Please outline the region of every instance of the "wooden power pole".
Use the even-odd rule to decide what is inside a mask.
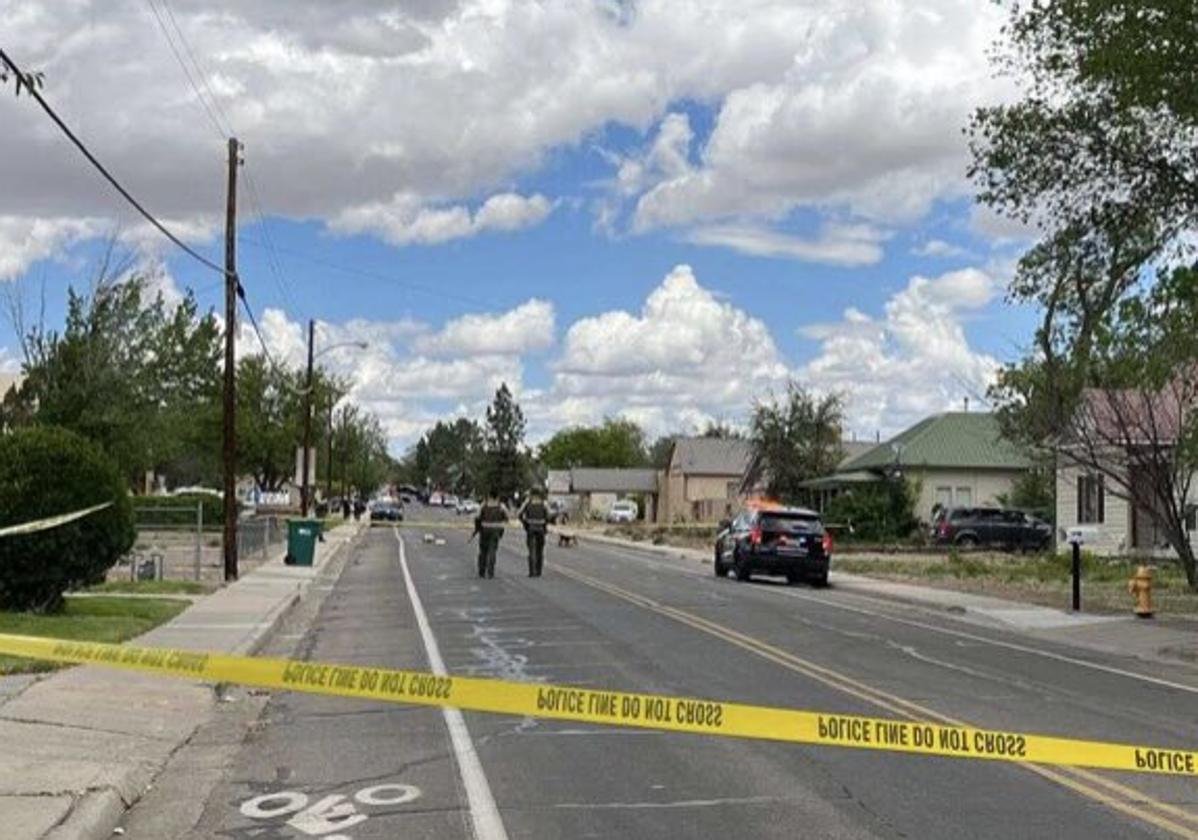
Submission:
[[[235,341],[238,290],[239,282],[236,270],[236,222],[237,180],[240,146],[235,137],[228,140],[228,176],[225,257],[225,347],[223,401],[223,509],[224,515],[223,540],[224,580],[231,581],[238,579],[238,548],[237,544],[238,508],[236,493],[236,404]]]
[[[308,517],[311,489],[309,479],[312,414],[312,404],[314,349],[314,320],[310,318],[308,328],[308,348],[304,406],[304,425],[302,463],[301,496],[301,516]]]

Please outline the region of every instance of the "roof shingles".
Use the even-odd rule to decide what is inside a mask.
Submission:
[[[842,464],[840,470],[844,472],[900,466],[919,466],[949,468],[999,469],[1025,469],[1032,465],[1028,456],[1012,443],[1002,437],[997,420],[992,414],[950,412],[926,418],[890,440]]]

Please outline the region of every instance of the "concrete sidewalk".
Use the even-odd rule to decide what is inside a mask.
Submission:
[[[1034,638],[1069,644],[1103,653],[1134,657],[1172,664],[1198,664],[1198,623],[1180,618],[1139,619],[1130,614],[1120,615],[1081,613],[953,590],[885,580],[833,571],[829,579],[835,591],[911,604],[946,613],[964,622],[1019,632]],[[631,549],[659,556],[711,564],[713,552],[681,547],[638,542],[580,530],[567,530],[584,540]]]
[[[0,807],[6,840],[68,840],[109,837],[127,808],[141,796],[172,755],[213,715],[219,698],[211,685],[82,666],[40,677],[0,678]],[[299,601],[333,555],[359,533],[364,524],[352,523],[331,530],[318,546],[314,567],[285,566],[282,554],[198,602],[171,621],[136,639],[143,644],[251,655],[291,607]]]

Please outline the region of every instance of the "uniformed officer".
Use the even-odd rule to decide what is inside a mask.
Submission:
[[[479,535],[478,576],[493,579],[498,548],[508,517],[508,512],[498,498],[496,492],[490,491],[487,495],[475,519],[474,532]]]
[[[549,515],[543,492],[538,488],[532,490],[528,500],[519,512],[519,518],[526,532],[528,555],[529,577],[541,577],[544,561],[544,551]]]

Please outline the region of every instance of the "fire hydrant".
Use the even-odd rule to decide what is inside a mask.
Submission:
[[[1128,591],[1135,599],[1134,613],[1141,618],[1151,618],[1153,614],[1151,595],[1152,591],[1153,572],[1150,567],[1142,565],[1137,568],[1135,575],[1128,582]]]

